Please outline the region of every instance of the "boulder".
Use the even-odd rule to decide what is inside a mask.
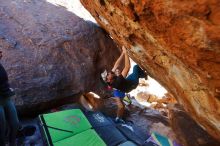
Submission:
[[[170,105],[169,108],[169,113],[170,125],[175,132],[176,136],[176,138],[180,141],[182,145],[187,146],[219,146],[220,144],[217,140],[213,139],[212,136],[205,131],[204,131],[202,127],[195,122],[183,109],[182,107],[176,104],[177,105]]]
[[[100,96],[93,92],[90,92],[83,94],[80,98],[79,102],[82,106],[84,108],[87,110],[92,111],[100,111],[105,114],[112,117],[116,117],[117,105],[117,104],[113,97],[109,96],[109,98],[105,98],[105,99],[100,97]]]
[[[99,89],[100,81],[100,74],[105,68],[109,69],[119,55],[119,51],[116,45],[106,32],[95,24],[80,18],[63,6],[53,4],[48,1],[42,0],[7,0],[9,1],[0,0],[0,49],[3,50],[3,56],[2,63],[8,73],[11,86],[15,89],[17,96],[15,102],[20,113],[25,114],[32,114],[50,107],[55,104],[61,104],[62,102],[80,94],[89,91]],[[67,3],[68,0],[62,1]]]
[[[149,133],[155,132],[159,133],[171,139],[171,140],[178,141],[175,136],[175,131],[170,127],[169,123],[169,119],[165,116],[164,116],[158,111],[153,109],[147,108],[140,110],[140,108],[132,105],[129,108],[129,115],[127,118],[128,121],[131,121],[146,134],[151,134]]]
[[[220,4],[219,0],[186,1],[180,0],[145,0],[141,1],[129,0],[97,0],[92,3],[88,0],[80,0],[86,8],[95,18],[99,25],[107,31],[116,42],[127,47],[130,57],[149,73],[153,77],[163,85],[177,100],[192,117],[197,122],[215,138],[220,140],[220,79],[220,25]]]

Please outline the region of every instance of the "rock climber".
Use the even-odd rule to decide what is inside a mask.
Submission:
[[[116,122],[120,121],[122,122],[123,121],[122,118],[124,111],[125,106],[124,105],[123,101],[122,101],[125,96],[125,93],[127,93],[134,89],[138,86],[139,82],[139,78],[146,77],[145,72],[137,65],[136,64],[133,68],[133,72],[127,77],[129,71],[131,66],[130,65],[130,60],[126,49],[123,45],[122,49],[122,53],[121,54],[115,63],[111,71],[107,72],[107,74],[103,75],[102,73],[102,77],[105,82],[107,82],[107,84],[113,88],[113,95],[115,100],[118,107],[117,112],[117,116],[115,120]],[[120,73],[119,66],[123,59],[124,57],[124,67],[122,71]]]

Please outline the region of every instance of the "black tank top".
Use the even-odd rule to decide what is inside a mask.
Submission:
[[[124,78],[122,75],[118,75],[120,76],[116,76],[114,79],[112,84],[111,85],[112,87],[119,90],[123,92],[130,92],[133,88],[133,82]]]

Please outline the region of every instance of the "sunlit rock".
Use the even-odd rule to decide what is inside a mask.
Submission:
[[[90,0],[80,0],[86,8],[95,18],[99,25],[105,29],[110,34],[113,39],[121,45],[125,45],[128,49],[129,54],[132,59],[149,72],[149,74],[161,83],[169,92],[173,94],[178,101],[191,116],[207,131],[216,139],[220,140],[220,79],[220,26],[220,4],[219,0],[186,1],[178,0],[144,0],[140,1],[128,0],[112,1],[114,0],[95,0],[92,4]]]

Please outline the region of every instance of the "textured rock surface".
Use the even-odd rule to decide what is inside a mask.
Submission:
[[[102,27],[109,32],[113,39],[114,39],[120,44],[128,47],[130,56],[164,86],[176,97],[179,103],[183,105],[185,110],[213,136],[220,140],[220,62],[220,0],[192,0],[145,0],[141,1],[133,0],[121,0],[115,1],[111,0],[96,0],[92,3],[88,0],[80,0],[83,4],[91,13]]]
[[[54,104],[57,103],[56,99],[67,98],[82,92],[96,89],[99,81],[101,71],[110,66],[119,53],[111,38],[102,30],[96,25],[90,22],[86,22],[78,17],[73,13],[69,12],[66,8],[58,5],[54,5],[44,0],[8,0],[10,1],[0,0],[0,47],[3,51],[3,58],[2,62],[8,72],[10,81],[12,86],[16,90],[17,96],[15,100],[19,110],[23,112],[30,113],[50,106],[52,100]]]
[[[106,114],[107,115],[114,117],[116,116],[117,105],[115,100],[112,98],[102,99],[104,98],[95,98],[97,97],[96,94],[90,92],[88,93],[87,93],[81,96],[79,102],[80,100],[80,103],[85,109],[93,111],[101,111],[101,112]]]
[[[219,146],[220,144],[219,142],[214,139],[205,131],[183,110],[179,105],[169,106],[169,112],[170,124],[175,132],[176,136],[183,146]]]

